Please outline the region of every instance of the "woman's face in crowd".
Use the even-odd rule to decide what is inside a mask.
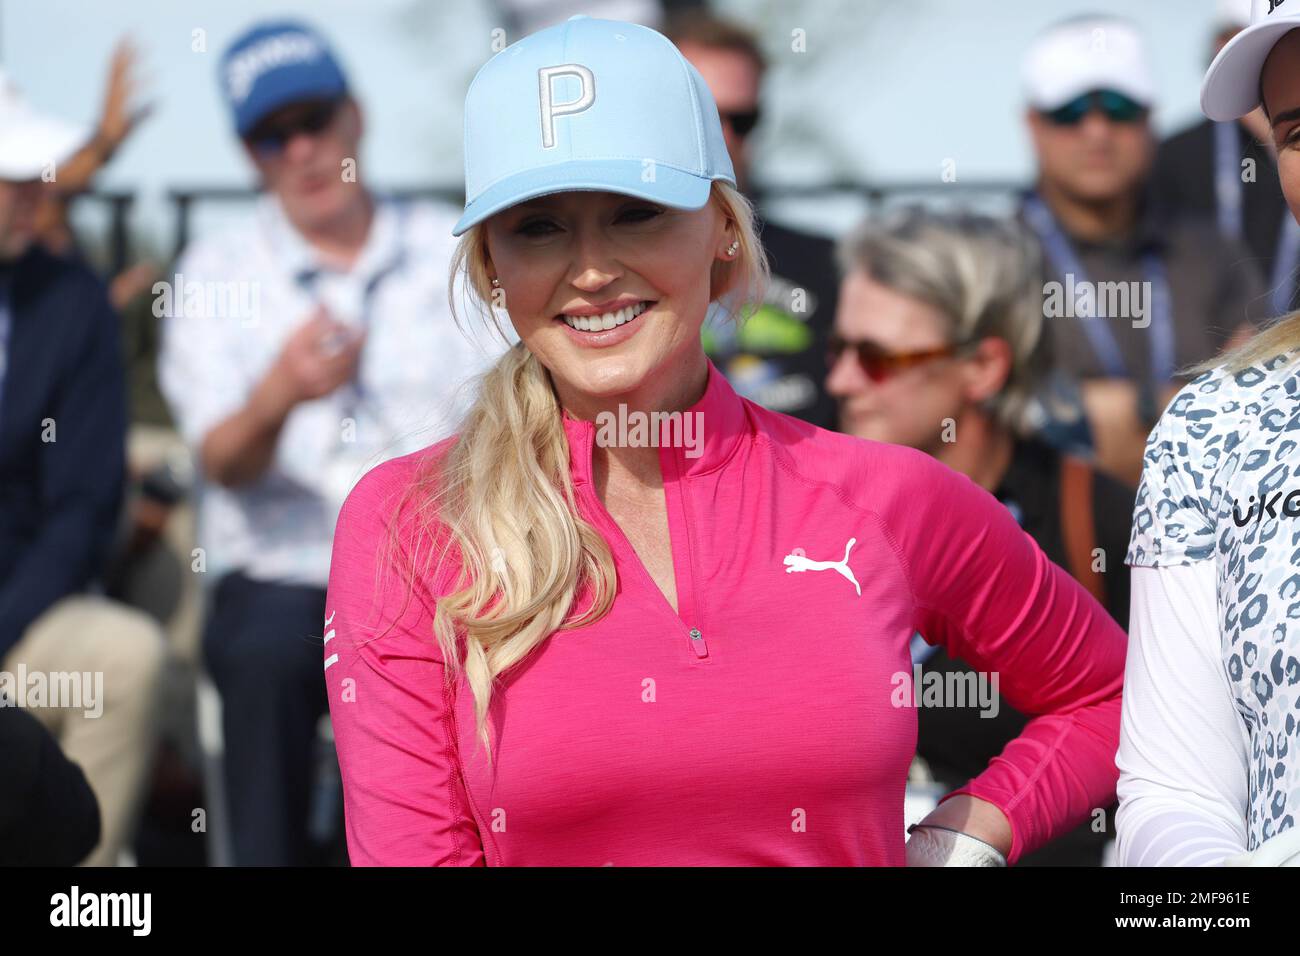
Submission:
[[[700,329],[713,296],[712,269],[732,240],[724,214],[713,202],[695,211],[670,209],[645,200],[613,193],[567,192],[520,203],[486,221],[490,273],[498,278],[504,305],[521,340],[552,374],[562,402],[574,411],[646,388],[661,389],[664,382],[693,368],[701,348]]]
[[[1294,30],[1287,34],[1275,45],[1266,62],[1261,77],[1265,109],[1272,127],[1272,131],[1278,154],[1278,163],[1281,185],[1292,214],[1300,221],[1300,30]]]
[[[839,402],[841,430],[857,437],[911,446],[931,452],[941,439],[944,418],[959,418],[964,406],[964,383],[959,359],[942,357],[898,371],[880,383],[870,379],[861,365],[853,348],[845,349],[828,373],[827,389]],[[880,283],[860,268],[849,273],[842,282],[835,320],[836,333],[850,342],[867,341],[890,354],[927,351],[948,346],[947,323],[941,310]]]

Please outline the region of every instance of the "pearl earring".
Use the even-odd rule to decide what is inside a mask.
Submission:
[[[491,285],[495,288],[500,287],[500,280],[496,277],[491,277]]]
[[[739,240],[734,240],[727,249],[727,256],[735,256],[737,253],[740,245]]]

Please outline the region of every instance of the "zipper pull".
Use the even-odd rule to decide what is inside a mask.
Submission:
[[[701,632],[697,627],[690,630],[690,637],[692,641],[692,646],[698,658],[704,659],[708,656],[707,646]]]

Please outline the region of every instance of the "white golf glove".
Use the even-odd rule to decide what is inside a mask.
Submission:
[[[988,843],[956,830],[925,824],[915,824],[908,830],[910,837],[906,844],[906,865],[910,867],[1007,867],[1007,862],[1002,853]]]

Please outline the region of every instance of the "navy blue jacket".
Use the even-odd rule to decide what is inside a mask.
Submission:
[[[10,270],[10,327],[5,378],[0,393],[0,659],[16,643],[33,620],[64,596],[80,591],[100,575],[113,543],[122,502],[125,466],[126,396],[118,320],[98,279],[84,266],[33,249],[15,263],[0,266]]]

